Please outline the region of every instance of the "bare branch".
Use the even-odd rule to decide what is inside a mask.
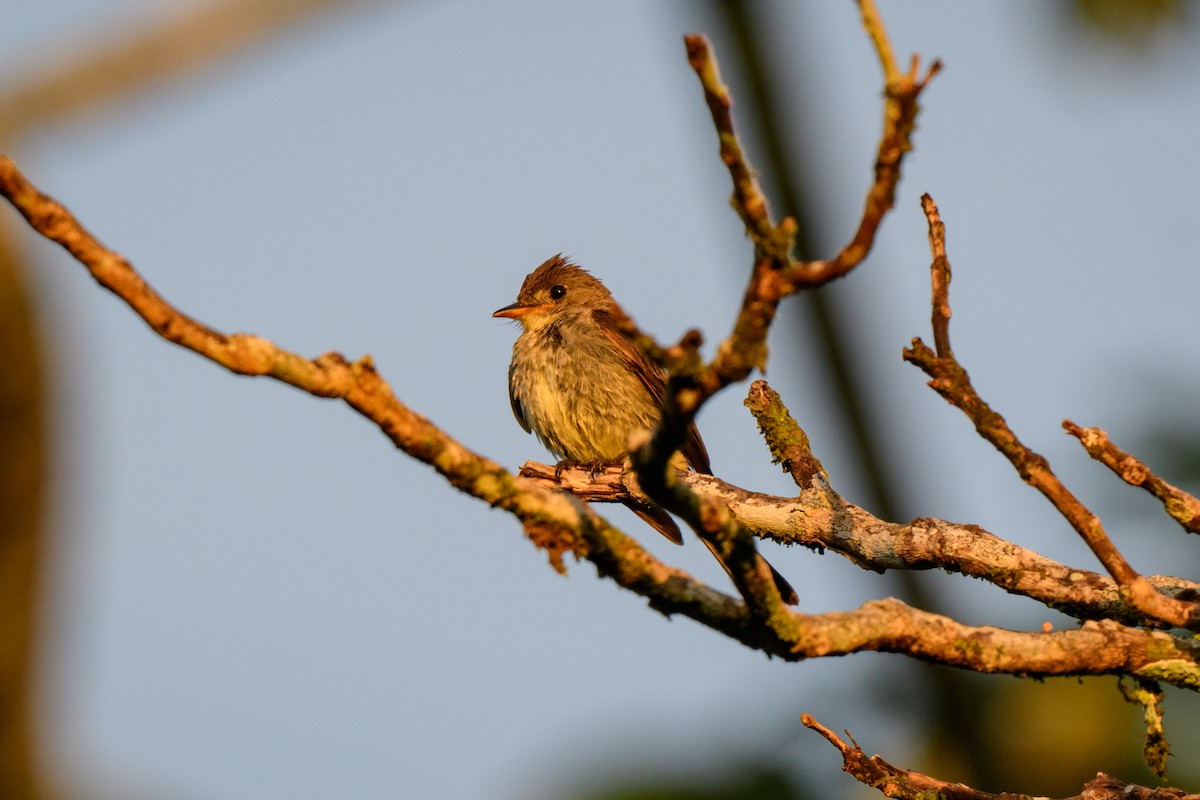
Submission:
[[[884,215],[892,208],[904,154],[911,149],[911,137],[919,107],[916,99],[939,68],[937,63],[921,78],[916,57],[908,74],[900,73],[872,3],[862,0],[863,22],[880,56],[885,78],[884,129],[876,158],[875,176],[854,238],[831,260],[800,263],[793,260],[792,247],[797,226],[790,218],[774,224],[765,197],[733,127],[730,92],[722,82],[709,42],[699,34],[684,37],[689,63],[700,82],[718,137],[720,155],[733,183],[732,203],[754,245],[754,264],[731,335],[719,344],[713,362],[703,365],[698,358],[699,335],[691,331],[678,346],[667,352],[647,341],[648,352],[661,358],[671,375],[661,420],[649,442],[631,455],[647,495],[671,511],[686,517],[685,507],[696,502],[676,486],[670,492],[671,476],[664,472],[669,459],[702,405],[722,388],[745,379],[755,369],[764,370],[767,359],[767,335],[780,301],[792,293],[817,287],[849,272],[867,256]]]
[[[1161,501],[1165,511],[1190,533],[1200,533],[1200,499],[1178,488],[1159,477],[1137,458],[1115,446],[1106,432],[1099,428],[1081,428],[1068,419],[1062,425],[1069,433],[1078,438],[1091,457],[1105,465],[1129,485],[1141,487]]]
[[[785,651],[775,611],[782,603],[764,561],[755,554],[753,541],[725,510],[709,500],[689,507],[689,520],[711,535],[710,541],[728,553],[735,581],[753,603],[753,614],[745,604],[716,592],[682,571],[667,566],[571,496],[510,474],[495,462],[473,452],[399,400],[366,356],[350,364],[341,354],[329,353],[311,360],[288,351],[263,338],[247,334],[223,334],[178,311],[157,294],[121,255],[105,247],[61,204],[37,190],[7,157],[0,156],[0,194],[4,195],[36,231],[65,248],[104,286],[125,302],[159,335],[240,375],[271,377],[319,397],[338,397],[379,427],[398,448],[436,469],[454,487],[518,517],[532,542],[546,550],[555,569],[562,570],[565,552],[593,561],[602,575],[649,599],[652,606],[666,614],[681,613],[753,647]]]
[[[430,421],[401,402],[376,371],[368,355],[350,364],[342,355],[331,352],[311,360],[288,351],[263,338],[248,334],[223,334],[176,310],[151,288],[124,257],[99,243],[64,206],[35,189],[8,158],[0,155],[0,194],[4,195],[38,233],[61,245],[89,270],[96,281],[123,300],[161,337],[192,351],[239,375],[270,377],[319,397],[339,398],[377,425],[398,448],[438,470],[454,487],[517,515],[527,525],[549,525],[578,533],[584,526],[582,508],[564,495],[521,482],[497,464],[465,448]]]
[[[778,240],[779,232],[771,218],[767,200],[736,134],[731,113],[732,101],[728,88],[723,84],[711,45],[703,35],[694,34],[683,37],[689,63],[699,79],[718,136],[720,157],[730,173],[733,185],[732,205],[741,218],[757,249],[768,250],[779,261],[787,260],[790,243],[786,238]],[[778,252],[778,245],[784,245],[783,252]]]
[[[696,502],[688,504],[689,521],[697,522],[731,558],[733,575],[748,604],[716,592],[680,570],[669,568],[573,497],[512,475],[490,460],[473,453],[397,399],[366,357],[352,364],[334,353],[309,361],[258,337],[224,335],[183,315],[155,293],[122,257],[98,243],[63,206],[37,191],[7,158],[0,157],[0,190],[39,232],[67,248],[104,285],[124,300],[160,335],[241,374],[270,376],[318,396],[339,397],[378,426],[401,450],[432,466],[455,487],[518,516],[531,540],[547,550],[558,568],[566,551],[591,560],[602,574],[648,599],[653,607],[666,614],[682,613],[753,648],[791,661],[868,650],[895,652],[970,670],[1042,676],[1060,675],[1127,674],[1200,689],[1200,644],[1159,632],[1126,627],[1111,621],[1085,623],[1080,630],[1032,633],[969,626],[889,600],[868,603],[853,611],[806,616],[785,608],[745,532],[753,527],[738,521],[726,499],[701,498],[688,482],[705,476],[676,473],[677,482]]]
[[[868,756],[856,742],[847,743],[829,728],[820,723],[808,714],[803,714],[801,720],[805,726],[817,732],[839,750],[843,759],[843,770],[863,784],[874,787],[887,796],[904,800],[923,800],[934,797],[950,800],[1049,800],[1044,797],[1008,792],[996,794],[975,789],[960,783],[942,781],[920,773],[894,766],[878,756]],[[1061,800],[1200,800],[1200,794],[1189,794],[1174,788],[1153,788],[1124,783],[1100,772],[1096,777],[1085,784],[1080,794]]]
[[[917,337],[903,353],[905,359],[921,368],[931,379],[928,385],[971,418],[980,435],[1009,459],[1023,480],[1044,495],[1080,535],[1116,582],[1124,599],[1151,617],[1179,627],[1200,627],[1200,604],[1167,597],[1156,591],[1152,584],[1134,570],[1111,541],[1097,516],[1072,494],[1053,472],[1045,458],[1026,447],[1009,427],[1003,417],[989,407],[972,386],[968,374],[949,349],[949,302],[947,297],[934,295],[934,305],[945,305],[944,311],[934,311],[934,323],[947,326],[940,335],[942,349],[935,353]],[[950,265],[944,250],[944,229],[933,200],[926,195],[922,200],[930,225],[931,248],[934,253],[933,270],[945,272],[944,280],[934,279],[934,288],[944,293],[949,283]]]
[[[589,538],[589,559],[620,584],[649,598],[652,606],[664,613],[682,613],[751,647],[788,661],[869,651],[901,653],[928,661],[988,673],[1004,673],[1037,677],[1127,674],[1200,691],[1200,643],[1163,632],[1126,627],[1111,621],[1085,622],[1080,629],[1051,632],[1016,632],[988,626],[971,627],[942,616],[914,609],[893,598],[871,602],[851,611],[806,615],[781,607],[765,618],[748,610],[745,604],[693,582],[680,572],[665,567],[630,541],[607,536],[594,542]],[[620,541],[629,552],[608,551],[610,541]]]
[[[949,333],[951,310],[949,302],[949,287],[951,279],[951,267],[946,253],[945,238],[945,226],[941,219],[936,205],[928,194],[921,197],[922,207],[927,217],[929,225],[929,238],[933,259],[931,266],[932,302],[932,318],[931,322],[936,351],[939,356],[948,358],[953,357]]]
[[[997,800],[1001,796],[975,790],[962,784],[945,782],[913,771],[894,766],[878,756],[868,756],[856,742],[849,744],[808,714],[803,714],[800,719],[805,726],[817,732],[839,750],[843,759],[843,770],[863,784],[876,788],[888,797],[921,800],[930,797],[944,798],[948,800]],[[1027,795],[1005,795],[1006,800],[1035,800]]]
[[[912,149],[911,138],[919,108],[917,98],[941,67],[936,60],[924,76],[920,76],[919,59],[914,56],[907,74],[899,70],[879,14],[870,0],[859,0],[863,23],[879,57],[885,80],[884,130],[877,152],[874,182],[869,190],[861,220],[854,236],[831,261],[795,262],[790,255],[795,229],[794,222],[786,218],[777,226],[771,219],[768,204],[734,129],[731,112],[732,102],[727,87],[723,84],[709,43],[702,35],[685,36],[689,62],[699,78],[718,135],[720,158],[729,170],[734,189],[731,203],[742,219],[755,246],[756,275],[751,283],[762,280],[757,271],[764,266],[785,271],[785,278],[773,289],[780,294],[773,301],[803,288],[814,288],[847,273],[863,260],[873,244],[876,231],[884,215],[892,208],[904,155]],[[774,293],[747,290],[747,300]]]
[[[844,501],[828,486],[816,485],[793,497],[779,497],[748,491],[712,476],[693,474],[682,475],[679,480],[700,497],[719,501],[754,535],[780,543],[836,552],[863,568],[880,573],[890,569],[924,570],[939,569],[979,578],[1013,594],[1029,598],[1081,620],[1111,619],[1130,625],[1161,625],[1122,600],[1114,580],[1091,571],[1069,567],[1004,539],[977,526],[924,517],[905,523],[888,522]],[[548,488],[562,488],[589,502],[619,502],[643,497],[634,473],[615,466],[593,476],[590,470],[571,467],[557,472],[555,466],[526,462],[519,474]],[[1182,597],[1200,594],[1200,583],[1164,576],[1147,578],[1159,592]]]

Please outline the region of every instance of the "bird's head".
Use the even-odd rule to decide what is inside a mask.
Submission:
[[[612,295],[603,284],[584,269],[571,263],[560,254],[544,262],[525,278],[515,303],[495,311],[493,317],[513,319],[521,323],[525,330],[537,329],[555,321],[601,309],[610,309],[614,304]]]

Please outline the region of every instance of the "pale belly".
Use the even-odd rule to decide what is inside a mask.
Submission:
[[[513,370],[512,387],[522,407],[526,423],[548,449],[561,459],[581,463],[602,463],[618,461],[626,454],[629,438],[634,433],[652,428],[658,421],[660,411],[639,379],[618,363],[591,358],[597,367],[590,370],[580,370],[565,362],[561,350],[546,358],[523,358],[523,368]]]

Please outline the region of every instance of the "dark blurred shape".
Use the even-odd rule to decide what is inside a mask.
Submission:
[[[17,260],[8,224],[0,227],[0,729],[0,799],[19,800],[45,797],[38,779],[34,718],[35,668],[37,653],[37,625],[40,621],[40,583],[45,545],[44,499],[47,468],[46,420],[42,352],[23,273]]]
[[[47,536],[44,518],[48,458],[45,386],[36,307],[16,255],[12,226],[0,223],[0,800],[33,800],[47,797],[46,778],[40,774],[34,708],[40,626],[45,622],[40,603]],[[87,113],[112,112],[150,86],[164,86],[225,63],[304,22],[314,23],[371,0],[213,0],[160,14],[156,18],[109,29],[121,33],[110,37],[94,30],[62,32],[54,43],[43,42],[6,62],[10,75],[0,99],[0,142],[5,152],[59,124],[76,121]]]
[[[1126,48],[1130,54],[1140,55],[1148,52],[1163,35],[1185,36],[1195,31],[1195,4],[1181,0],[1063,0],[1060,5],[1060,14],[1064,26],[1073,33],[1090,35],[1094,39]]]
[[[607,786],[571,796],[567,800],[803,800],[817,796],[801,790],[780,767],[764,762],[735,761],[730,764],[726,773],[718,778],[681,776],[666,776],[661,773],[616,778]]]
[[[1138,445],[1139,451],[1147,454],[1147,464],[1161,477],[1194,495],[1200,493],[1200,431],[1195,430],[1196,419],[1194,414],[1189,414],[1165,415],[1157,418],[1161,423],[1142,433],[1143,441]],[[1161,424],[1162,420],[1168,420],[1168,424]],[[1200,398],[1195,399],[1200,405]]]
[[[1139,459],[1159,477],[1194,495],[1200,494],[1200,400],[1190,379],[1154,370],[1142,364],[1127,361],[1116,368],[1128,377],[1129,392],[1135,392],[1138,403],[1134,420],[1123,422],[1119,419],[1102,420],[1095,424],[1105,429],[1117,446]],[[1145,505],[1154,516],[1162,516],[1161,508],[1152,502]]]
[[[65,33],[58,43],[38,43],[37,49],[9,62],[20,66],[10,70],[10,82],[0,98],[0,140],[9,141],[39,128],[73,120],[86,113],[112,113],[134,95],[151,87],[165,87],[219,66],[227,66],[234,57],[294,30],[298,23],[318,21],[370,0],[216,0],[158,12],[154,18],[120,28],[120,36],[90,35],[87,40],[71,40]]]
[[[1123,780],[1153,787],[1158,782],[1141,758],[1143,729],[1140,708],[1123,700],[1115,678],[1089,678],[1076,681],[1059,680],[1041,683],[1029,680],[1002,680],[991,695],[991,707],[982,719],[984,732],[999,762],[1005,765],[1004,786],[976,787],[993,791],[1032,792],[1058,797],[1078,794],[1081,785],[1095,776],[1098,771],[1117,776]]]

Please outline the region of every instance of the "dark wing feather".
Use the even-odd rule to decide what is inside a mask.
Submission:
[[[661,407],[665,398],[666,372],[651,362],[639,345],[621,331],[613,314],[606,310],[596,310],[593,316],[601,330],[617,350],[628,369],[635,374],[650,394],[656,404]],[[712,474],[707,451],[697,428],[694,424],[689,427],[686,440],[680,450],[689,464],[695,471],[705,474]]]
[[[514,374],[514,370],[515,364],[510,363],[508,384],[510,404],[514,415],[519,424],[527,433],[531,432],[531,427],[526,419],[520,399],[515,387]]]

